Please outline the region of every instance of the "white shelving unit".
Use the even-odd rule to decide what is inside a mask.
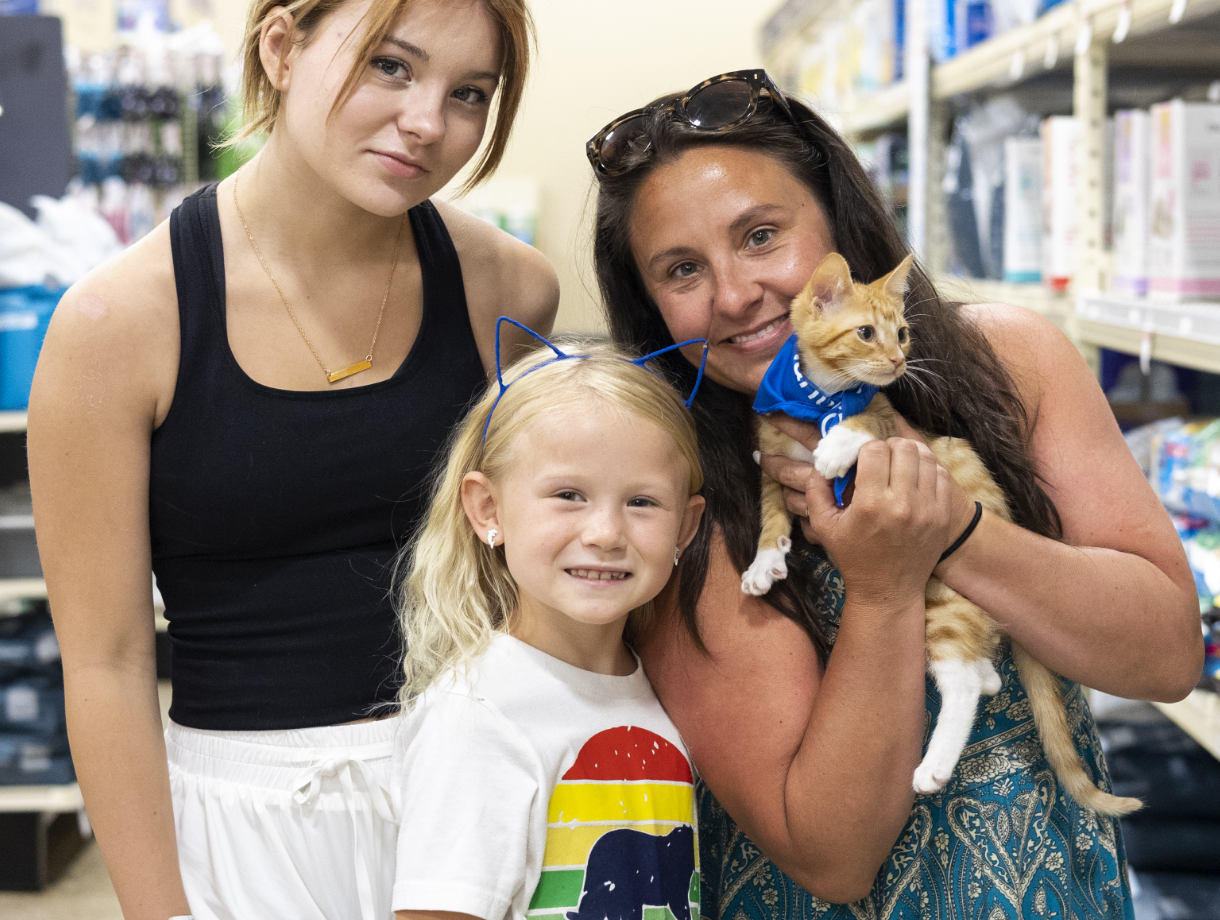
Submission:
[[[82,831],[88,827],[83,798],[78,783],[61,785],[41,786],[0,786],[0,813],[39,813],[48,815],[74,813],[79,816]],[[45,599],[47,595],[46,582],[40,578],[0,578],[0,605],[12,601],[26,599]],[[23,411],[0,411],[0,433],[18,433],[27,429],[27,413]],[[33,529],[33,516],[24,514],[0,514],[0,530]],[[5,615],[0,607],[0,616]]]
[[[1168,303],[1103,293],[1103,283],[1110,266],[1103,248],[1104,125],[1111,67],[1210,68],[1220,75],[1220,0],[1068,0],[1032,23],[985,42],[938,66],[930,65],[927,43],[927,0],[905,0],[905,80],[825,111],[847,136],[860,140],[906,124],[909,145],[908,236],[911,246],[948,297],[969,303],[1018,303],[1048,318],[1070,336],[1094,367],[1100,347],[1220,374],[1220,304]],[[1069,293],[1057,293],[1037,284],[1012,284],[945,276],[949,250],[943,178],[950,100],[963,94],[980,94],[1013,88],[1052,72],[1066,77],[1070,68],[1074,114],[1082,124],[1078,164],[1076,265]],[[798,73],[803,47],[828,24],[850,15],[851,0],[788,0],[762,30],[768,69],[781,76]],[[1220,757],[1220,695],[1197,689],[1184,702],[1157,706],[1215,756]],[[1177,27],[1194,23],[1188,33]]]
[[[23,411],[0,411],[0,433],[9,432],[18,432],[25,431],[27,427],[27,413]]]

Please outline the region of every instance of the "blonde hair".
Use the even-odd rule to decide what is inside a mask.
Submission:
[[[674,388],[651,371],[631,363],[622,351],[610,345],[585,343],[563,346],[587,357],[544,364],[554,353],[544,349],[533,352],[504,371],[504,379],[512,383],[495,406],[484,444],[483,431],[499,390],[493,384],[468,414],[450,441],[446,465],[434,481],[427,520],[395,564],[395,601],[406,646],[401,701],[406,708],[443,672],[459,669],[487,647],[494,632],[506,623],[517,605],[517,586],[506,564],[502,548],[492,549],[471,525],[463,509],[460,492],[464,476],[478,470],[494,482],[527,447],[520,438],[533,422],[551,413],[575,406],[588,413],[602,408],[623,412],[653,423],[671,435],[689,470],[689,496],[703,486],[694,422]],[[638,630],[651,613],[651,603],[631,612],[628,629]]]
[[[293,21],[283,47],[299,41],[310,42],[323,18],[352,0],[255,0],[249,10],[241,52],[243,64],[242,87],[244,126],[224,144],[232,145],[260,132],[270,133],[278,118],[282,97],[263,67],[259,48],[264,27],[279,15],[287,13]],[[467,192],[491,176],[502,160],[521,101],[529,69],[531,47],[535,44],[534,23],[524,0],[478,0],[492,18],[500,40],[502,63],[491,136],[472,174],[462,186],[461,192]],[[373,0],[364,18],[355,58],[332,108],[332,114],[355,90],[376,49],[388,35],[398,19],[415,0]]]

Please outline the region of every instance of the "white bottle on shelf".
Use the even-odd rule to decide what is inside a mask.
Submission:
[[[1007,138],[1004,143],[1005,178],[1004,189],[1004,226],[1003,265],[1004,281],[1012,283],[1035,283],[1041,281],[1042,261],[1042,143],[1040,138]]]
[[[1042,174],[1043,207],[1042,264],[1042,281],[1055,291],[1066,290],[1074,271],[1077,228],[1076,198],[1078,123],[1073,116],[1052,116],[1043,121],[1041,131],[1043,157]]]

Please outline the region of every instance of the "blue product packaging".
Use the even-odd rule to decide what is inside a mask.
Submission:
[[[39,5],[38,0],[0,0],[0,15],[35,15],[39,13]]]
[[[893,11],[893,81],[897,82],[903,79],[905,71],[905,14],[906,0],[894,0]]]
[[[994,33],[994,17],[990,0],[957,0],[955,14],[955,49],[959,54],[992,37]]]
[[[0,734],[0,785],[60,785],[75,782],[75,775],[66,734],[50,737],[15,734]]]
[[[49,288],[40,286],[0,289],[0,410],[24,410],[28,405],[30,388],[39,353],[53,312],[66,288]]]
[[[52,736],[66,732],[64,691],[58,675],[47,674],[19,679],[9,684],[0,686],[0,733],[16,733],[45,736]]]
[[[60,650],[50,617],[45,612],[8,617],[0,617],[0,680],[7,682],[23,676],[42,674],[56,675],[60,672]]]

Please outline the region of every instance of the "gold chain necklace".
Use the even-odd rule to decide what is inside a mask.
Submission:
[[[400,223],[395,241],[393,264],[383,297],[369,350],[364,360],[333,372],[328,369],[309,339],[275,279],[252,234],[239,205],[237,195],[238,173],[234,173],[233,198],[235,207],[248,239],[267,276],[275,288],[285,308],[302,338],[326,376],[329,383],[333,383],[371,368],[373,360],[373,353],[399,257],[401,235],[406,219],[405,213]]]

